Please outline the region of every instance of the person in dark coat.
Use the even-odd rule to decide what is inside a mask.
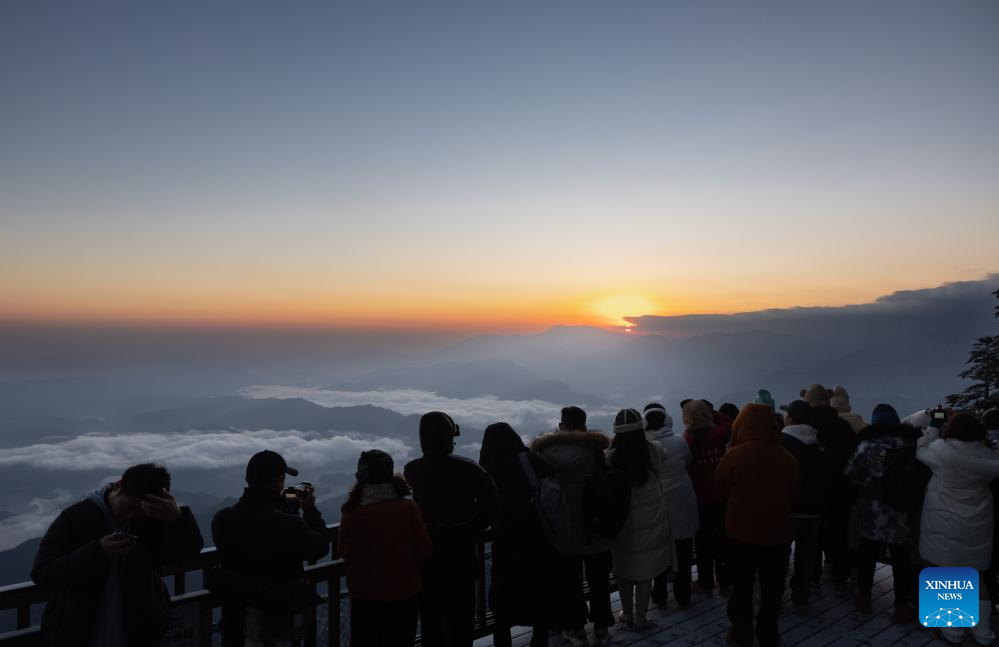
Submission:
[[[920,430],[901,423],[895,409],[885,403],[874,409],[871,425],[860,431],[857,449],[846,466],[845,474],[858,488],[855,517],[859,543],[857,554],[858,591],[855,603],[857,610],[867,614],[872,613],[872,595],[874,575],[879,557],[888,548],[891,553],[895,609],[891,621],[901,624],[916,620],[916,614],[907,604],[913,574],[909,556],[916,543],[918,517],[931,471],[916,460],[916,444],[922,434]],[[894,488],[903,490],[904,497],[892,496]]]
[[[212,522],[212,532],[222,569],[208,586],[222,597],[222,644],[226,647],[242,647],[245,640],[292,640],[304,633],[306,610],[316,602],[316,596],[304,581],[304,561],[318,560],[328,553],[330,545],[329,534],[320,511],[316,508],[314,490],[300,499],[301,515],[288,512],[281,506],[286,475],[297,476],[298,471],[288,466],[281,454],[266,449],[252,456],[246,468],[247,487],[237,503],[216,513]]]
[[[432,556],[425,567],[420,603],[421,644],[449,647],[471,646],[474,609],[474,586],[477,575],[476,549],[481,533],[493,523],[498,510],[498,493],[489,475],[474,461],[453,455],[454,441],[460,430],[450,416],[442,412],[430,412],[420,418],[419,435],[423,456],[405,465],[404,476],[412,487],[414,500],[420,508],[434,547]]]
[[[501,422],[486,427],[479,462],[492,478],[500,494],[500,503],[492,546],[492,573],[489,600],[494,616],[494,644],[498,647],[508,647],[512,644],[510,627],[514,625],[533,626],[531,647],[547,646],[553,594],[552,588],[558,554],[548,541],[531,501],[534,491],[527,470],[531,470],[537,480],[556,475],[556,470],[549,463],[526,447],[521,438],[509,424]]]
[[[184,562],[197,558],[203,546],[203,539],[189,507],[179,507],[170,493],[170,475],[163,466],[142,464],[128,468],[120,480],[97,489],[86,498],[62,511],[47,530],[38,548],[31,574],[32,579],[49,597],[41,622],[42,644],[54,646],[150,647],[159,645],[168,624],[170,596],[159,574],[160,567]]]
[[[849,535],[849,524],[854,496],[854,485],[842,474],[847,462],[853,454],[857,446],[856,434],[849,422],[842,418],[837,410],[830,405],[830,398],[833,392],[818,384],[814,384],[801,391],[802,398],[812,407],[812,425],[818,432],[818,441],[830,452],[836,472],[828,502],[821,540],[821,551],[817,554],[814,574],[817,580],[821,575],[821,554],[825,554],[826,562],[832,565],[832,578],[837,589],[844,589],[850,576]]]
[[[837,476],[833,459],[826,448],[818,440],[818,434],[812,425],[812,407],[800,399],[781,407],[785,412],[785,422],[780,437],[781,445],[792,454],[799,463],[800,471],[799,489],[792,505],[790,520],[794,553],[794,571],[790,584],[795,611],[800,614],[806,613],[809,607],[814,561],[818,548],[823,514],[826,508],[828,494]]]

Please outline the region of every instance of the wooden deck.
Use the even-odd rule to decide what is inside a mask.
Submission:
[[[840,647],[917,647],[930,644],[943,646],[948,643],[934,640],[931,633],[917,624],[893,625],[890,620],[893,602],[891,568],[882,564],[876,573],[872,597],[873,615],[862,615],[854,610],[854,592],[836,592],[831,583],[823,583],[821,590],[813,591],[810,614],[806,617],[792,614],[789,589],[785,593],[785,602],[780,621],[782,647],[804,646],[809,647],[833,646]],[[726,634],[730,628],[725,607],[727,598],[716,593],[713,597],[694,596],[689,610],[680,610],[670,601],[666,608],[652,607],[648,618],[655,624],[652,629],[639,633],[629,630],[621,623],[612,628],[607,646],[657,647],[666,645],[689,646],[724,646]],[[513,644],[517,647],[528,647],[530,639],[530,628],[515,627]],[[559,635],[551,635],[549,645],[561,647],[570,645]],[[493,644],[491,639],[481,639],[475,643],[476,647],[487,647]],[[615,613],[621,608],[616,592],[612,600]],[[964,645],[975,645],[969,636]]]

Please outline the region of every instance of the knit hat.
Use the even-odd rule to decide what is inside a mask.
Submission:
[[[896,425],[901,424],[897,411],[891,406],[887,404],[879,404],[874,408],[871,418],[871,425]]]
[[[845,388],[839,385],[836,385],[833,390],[829,392],[830,398],[830,405],[838,411],[842,413],[849,413],[851,410],[849,395]]]
[[[709,428],[713,428],[715,423],[713,417],[711,408],[702,400],[690,400],[683,406],[682,413],[684,426],[686,429]]]
[[[766,389],[759,389],[754,400],[754,403],[759,404],[765,404],[770,407],[772,411],[776,409],[776,404],[770,392]]]
[[[448,454],[452,452],[454,447],[454,437],[459,436],[459,428],[448,414],[438,411],[434,411],[423,415],[420,420],[419,433],[421,448],[425,454]]]
[[[616,416],[613,423],[613,434],[624,433],[634,431],[644,431],[644,421],[642,415],[635,409],[629,408],[620,410]]]
[[[830,403],[829,398],[830,393],[825,387],[820,384],[812,384],[806,389],[800,390],[800,397],[812,406],[829,406]]]
[[[356,476],[358,482],[362,484],[376,484],[391,481],[394,475],[394,463],[390,455],[381,450],[373,449],[361,453],[358,462]]]

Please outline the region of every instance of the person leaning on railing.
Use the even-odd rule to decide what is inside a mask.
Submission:
[[[315,491],[308,488],[298,500],[302,514],[293,513],[282,507],[285,475],[297,476],[298,471],[288,466],[282,456],[272,451],[262,451],[251,457],[246,469],[247,487],[237,503],[218,512],[212,521],[212,534],[220,559],[220,566],[209,574],[209,588],[222,597],[222,645],[237,647],[275,643],[292,644],[305,636],[307,611],[319,599],[304,579],[303,562],[321,559],[329,551],[329,535],[321,514],[315,505]]]
[[[191,511],[186,507],[179,507],[170,493],[170,475],[163,466],[142,464],[128,468],[120,480],[97,489],[85,499],[68,507],[50,525],[39,546],[31,575],[34,582],[50,596],[41,623],[42,644],[112,647],[159,644],[167,626],[170,601],[169,592],[157,573],[161,566],[180,563],[196,558],[203,546],[203,539]]]

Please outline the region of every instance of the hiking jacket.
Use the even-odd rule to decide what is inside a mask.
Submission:
[[[780,445],[774,415],[766,404],[747,404],[733,424],[732,444],[718,466],[715,478],[717,486],[728,499],[725,525],[726,535],[736,541],[760,545],[776,545],[788,543],[791,538],[789,518],[799,479],[799,466],[797,460]]]
[[[570,540],[562,552],[568,554],[585,555],[607,551],[611,545],[611,540],[588,533],[584,525],[583,494],[585,486],[597,474],[598,460],[604,461],[603,455],[610,443],[605,435],[597,431],[560,431],[544,433],[532,441],[531,448],[555,468],[556,476],[570,511]]]
[[[825,510],[828,495],[836,476],[833,460],[827,449],[817,440],[817,431],[809,425],[788,425],[781,430],[780,439],[781,445],[792,454],[799,463],[800,479],[797,495],[792,504],[792,516],[822,516]]]

